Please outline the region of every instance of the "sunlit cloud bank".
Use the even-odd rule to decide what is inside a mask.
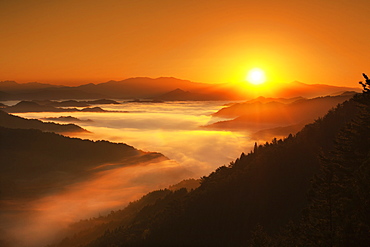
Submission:
[[[205,130],[200,127],[219,120],[209,116],[229,102],[168,102],[164,103],[129,103],[118,105],[99,106],[108,110],[113,110],[128,111],[128,113],[82,113],[78,112],[64,113],[31,113],[17,114],[24,117],[31,118],[56,117],[63,115],[69,115],[81,119],[90,119],[94,121],[79,123],[80,126],[88,130],[93,133],[87,134],[75,134],[76,137],[87,139],[99,140],[103,139],[115,142],[123,142],[145,151],[154,151],[159,152],[183,165],[193,170],[196,176],[206,175],[214,169],[231,161],[239,156],[241,152],[249,152],[253,144],[249,137],[250,133],[244,132],[236,132],[212,130]]]
[[[94,133],[80,135],[81,137],[99,139],[103,136],[110,141],[120,142],[125,141],[131,145],[146,151],[150,150],[162,153],[169,158],[177,161],[180,165],[192,170],[197,178],[202,175],[206,175],[214,169],[231,161],[239,156],[243,152],[248,151],[252,145],[247,137],[240,133],[236,133],[219,131],[187,130],[173,130],[169,131],[157,130],[140,130],[140,131],[129,129],[113,129],[94,127],[88,129]]]
[[[173,102],[154,104],[136,104],[132,103],[108,106],[99,106],[105,109],[127,111],[118,113],[90,113],[86,112],[56,113],[28,113],[16,114],[23,117],[32,118],[56,117],[69,115],[81,119],[91,119],[93,122],[80,122],[80,126],[90,131],[91,133],[78,134],[74,137],[97,140],[108,140],[114,142],[123,142],[145,151],[153,151],[162,153],[171,160],[108,170],[96,173],[93,178],[74,184],[70,185],[61,192],[49,195],[34,201],[13,201],[13,212],[2,217],[3,221],[0,225],[7,235],[18,242],[10,246],[31,247],[49,243],[62,235],[61,233],[70,223],[81,219],[103,215],[112,210],[123,208],[128,202],[138,199],[145,194],[153,190],[164,188],[188,178],[198,178],[208,174],[218,167],[227,164],[240,156],[241,152],[249,152],[253,145],[246,132],[237,132],[205,130],[200,127],[214,121],[210,115],[220,109],[225,102]]]

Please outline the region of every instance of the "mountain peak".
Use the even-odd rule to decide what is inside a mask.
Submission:
[[[171,93],[186,93],[189,91],[185,91],[179,88],[176,88],[175,90],[168,92]]]

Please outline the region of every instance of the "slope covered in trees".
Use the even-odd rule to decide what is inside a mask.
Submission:
[[[366,83],[360,82],[364,89],[362,95],[356,95],[355,100],[359,109],[359,113],[357,117],[341,130],[337,136],[334,150],[327,154],[322,155],[321,162],[320,172],[314,177],[309,194],[309,203],[303,212],[301,219],[298,223],[290,224],[284,231],[273,237],[264,234],[264,240],[267,244],[261,246],[279,246],[283,245],[308,246],[369,246],[370,242],[370,214],[369,210],[370,202],[370,81],[364,73]],[[273,242],[271,239],[279,240]]]
[[[307,125],[295,136],[291,135],[283,140],[274,140],[263,145],[255,145],[254,150],[247,155],[243,154],[234,162],[219,168],[208,176],[202,178],[201,186],[190,193],[171,193],[134,213],[130,222],[107,232],[85,246],[251,246],[344,246],[343,242],[354,237],[351,241],[359,246],[367,239],[369,217],[368,213],[369,199],[369,156],[370,96],[364,93],[353,97],[311,124]],[[314,177],[313,195],[306,197]],[[334,203],[328,199],[335,196],[338,209],[330,208]],[[321,212],[324,207],[332,209],[331,213]],[[292,225],[283,232],[279,230],[290,223]],[[339,216],[344,217],[343,223],[338,223]],[[326,222],[331,220],[329,231]],[[334,225],[334,215],[338,225]]]
[[[117,228],[121,229],[132,224],[136,221],[147,219],[138,217],[150,217],[149,215],[156,210],[173,202],[174,198],[184,197],[187,193],[187,192],[199,187],[200,180],[190,179],[186,179],[174,185],[172,185],[167,189],[159,190],[148,193],[140,199],[131,203],[125,208],[123,210],[113,211],[108,215],[104,217],[102,216],[79,221],[71,225],[67,231],[71,236],[65,238],[57,245],[49,245],[51,246],[68,247],[84,245],[96,239],[96,238],[117,230]],[[145,215],[139,214],[140,211],[146,212]]]

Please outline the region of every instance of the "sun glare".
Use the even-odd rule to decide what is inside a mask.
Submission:
[[[258,85],[263,84],[266,80],[265,72],[261,69],[257,68],[254,68],[249,71],[246,77],[246,80],[250,83],[254,85]]]

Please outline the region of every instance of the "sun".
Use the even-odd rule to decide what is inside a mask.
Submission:
[[[265,73],[262,69],[258,68],[252,68],[248,73],[246,77],[246,80],[250,83],[254,85],[258,85],[262,84],[266,81],[266,77]]]

